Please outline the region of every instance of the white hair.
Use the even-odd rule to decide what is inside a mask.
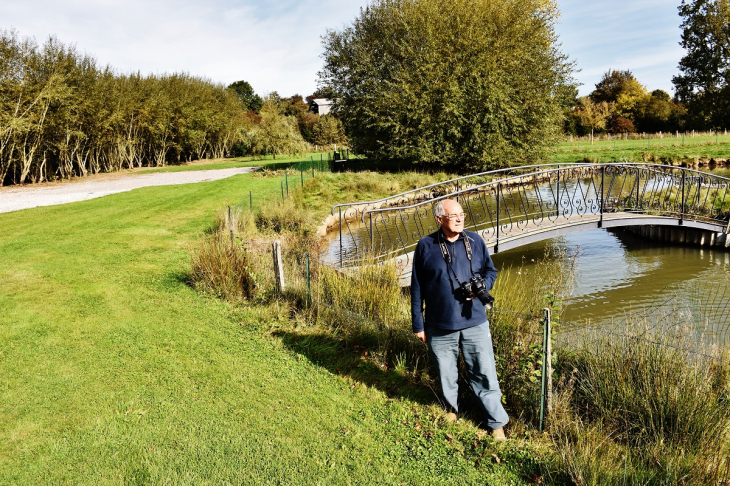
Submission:
[[[443,206],[444,201],[449,201],[456,202],[458,205],[458,200],[454,199],[443,199],[438,202],[434,212],[435,217],[444,217],[446,216],[446,212]]]
[[[443,205],[444,200],[440,200],[437,204],[436,208],[435,209],[435,217],[442,217],[446,215],[444,210]]]

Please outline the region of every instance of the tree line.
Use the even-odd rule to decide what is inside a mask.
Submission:
[[[40,46],[32,39],[19,37],[15,31],[0,31],[0,185],[36,182],[146,166],[156,167],[198,159],[223,157],[231,154],[248,155],[302,153],[309,149],[308,141],[325,145],[344,141],[340,122],[308,113],[291,113],[292,109],[302,111],[304,103],[280,98],[274,93],[263,98],[253,94],[253,104],[242,99],[235,83],[230,87],[184,73],[143,76],[139,73],[118,74],[109,66],[99,66],[94,58],[60,42],[53,36]]]
[[[609,70],[596,85],[594,90],[586,97],[574,97],[566,112],[564,128],[566,134],[581,135],[600,133],[672,132],[676,130],[683,130],[688,126],[687,109],[685,105],[662,90],[648,91],[646,87],[639,82],[629,70],[623,71]]]
[[[614,133],[620,133],[726,129],[730,124],[730,0],[683,0],[678,8],[682,20],[680,45],[686,52],[678,66],[681,73],[672,79],[676,94],[673,98],[663,90],[648,91],[629,71],[608,70],[589,96],[573,99],[571,108],[566,112],[565,132],[575,134],[592,134],[596,131]]]

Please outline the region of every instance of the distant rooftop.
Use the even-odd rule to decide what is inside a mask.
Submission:
[[[312,111],[321,115],[325,115],[330,113],[332,105],[333,105],[334,101],[329,99],[323,98],[318,99],[312,99]]]

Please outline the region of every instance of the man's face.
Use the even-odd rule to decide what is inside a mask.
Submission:
[[[443,202],[443,208],[446,216],[440,217],[440,222],[445,235],[449,237],[462,232],[464,228],[464,218],[462,206],[458,202],[451,200],[447,200]],[[450,216],[453,219],[449,219]]]

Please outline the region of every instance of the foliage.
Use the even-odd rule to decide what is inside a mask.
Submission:
[[[280,112],[277,99],[267,97],[260,111],[261,121],[247,130],[247,135],[251,142],[251,151],[255,154],[271,154],[275,159],[278,154],[302,154],[306,152],[308,147],[301,135],[294,117],[285,115]]]
[[[239,135],[243,112],[234,93],[220,85],[184,74],[170,74],[143,77],[139,74],[117,75],[108,67],[100,68],[91,56],[79,54],[73,46],[65,46],[52,36],[40,47],[32,39],[20,39],[14,31],[1,31],[0,36],[0,184],[34,182],[144,166],[161,166],[195,158],[222,157],[227,154]]]
[[[626,87],[630,84],[636,84],[638,82],[630,70],[623,71],[611,70],[603,74],[602,79],[597,83],[594,90],[590,95],[591,100],[595,103],[605,102],[614,103],[618,101],[619,95],[625,91]]]
[[[262,98],[256,94],[252,86],[247,82],[243,80],[239,80],[229,85],[228,88],[234,91],[241,102],[246,111],[252,111],[258,113],[262,106],[263,102]]]
[[[615,111],[618,116],[634,118],[636,113],[637,108],[648,95],[646,87],[641,84],[635,79],[631,79],[625,83],[620,92],[617,94],[615,104]]]
[[[613,104],[608,123],[609,131],[616,133],[632,133],[638,130],[646,132],[672,131],[682,129],[684,125],[684,119],[685,109],[683,105],[671,100],[669,94],[661,90],[655,90],[649,93],[630,71],[619,71],[609,70],[597,84],[595,89],[589,96],[594,103],[608,102]]]
[[[342,144],[346,143],[343,125],[339,119],[332,115],[327,114],[319,117],[317,124],[313,128],[314,135],[313,138],[315,144],[322,146],[329,146],[337,144]]]
[[[589,97],[582,97],[578,99],[579,105],[574,112],[584,125],[590,128],[591,138],[592,143],[595,129],[605,129],[607,121],[611,115],[615,104],[604,101],[595,104]]]
[[[296,94],[289,98],[282,98],[279,102],[279,108],[281,113],[286,116],[291,116],[296,117],[301,114],[307,112],[309,108],[307,104],[305,104],[301,95]]]
[[[680,44],[686,51],[686,55],[680,60],[679,67],[681,74],[672,78],[678,98],[687,105],[690,119],[694,127],[702,129],[726,127],[730,124],[730,2],[726,0],[683,0],[679,7],[679,13],[682,18],[682,40]]]
[[[315,127],[319,121],[319,115],[314,113],[306,112],[301,112],[296,115],[296,119],[299,131],[303,139],[309,143],[314,145],[314,135]]]
[[[618,117],[613,118],[608,122],[607,126],[608,132],[616,134],[631,133],[635,133],[636,129],[633,123],[630,119],[618,116]]]
[[[555,2],[543,0],[516,1],[512,0],[376,0],[364,8],[352,24],[339,31],[329,31],[323,38],[325,66],[320,73],[320,83],[336,92],[335,112],[344,123],[350,146],[357,152],[379,160],[402,160],[416,165],[445,166],[464,171],[535,162],[543,159],[559,135],[562,115],[559,87],[572,85],[572,64],[560,52],[553,26],[558,13]]]

